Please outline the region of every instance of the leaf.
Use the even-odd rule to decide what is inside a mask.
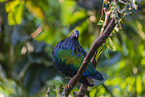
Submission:
[[[25,5],[26,5],[27,10],[30,12],[32,12],[30,13],[34,15],[34,16],[39,18],[42,19],[44,18],[43,13],[43,12],[40,7],[36,6],[34,2],[33,4],[33,1],[28,0]],[[36,1],[35,0],[35,2],[36,2]],[[37,3],[38,3],[38,2],[37,1]]]
[[[18,7],[16,14],[15,13],[16,23],[17,25],[21,24],[22,20],[22,16],[23,10],[24,2],[21,2]]]
[[[109,37],[107,40],[108,47],[113,51],[116,51],[116,47],[111,38]]]
[[[59,87],[59,95],[61,95],[62,94],[64,89],[62,83]]]
[[[136,90],[139,95],[141,94],[142,90],[142,82],[141,75],[138,75],[136,82]]]
[[[62,84],[59,86],[59,97],[66,97],[65,92],[65,91]]]
[[[54,92],[55,86],[54,85],[48,88],[47,97],[57,97],[57,94],[55,90]]]
[[[130,5],[131,3],[132,8],[137,9],[137,0],[130,0]]]
[[[99,57],[105,49],[106,48],[106,44],[103,44],[98,50],[97,55],[96,53],[96,58],[94,59],[98,60]]]
[[[61,95],[58,96],[60,97],[66,97],[64,88],[63,91]]]
[[[6,6],[6,10],[8,13],[8,24],[11,25],[17,25],[15,24],[20,25],[22,21],[22,16],[24,4],[24,1],[22,0],[23,1],[17,0],[16,1],[12,1],[7,3]]]
[[[108,49],[106,48],[105,47],[104,54],[107,59],[110,59],[110,57],[108,53]]]
[[[99,25],[103,25],[105,23],[103,22],[105,21],[101,20],[96,24]]]

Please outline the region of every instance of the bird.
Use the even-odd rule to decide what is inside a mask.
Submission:
[[[83,60],[87,54],[87,53],[82,47],[79,43],[78,39],[79,37],[79,31],[75,29],[72,33],[68,38],[64,39],[57,43],[57,44],[53,49],[52,54],[53,58],[53,62],[55,65],[55,66],[59,71],[67,76],[73,77],[75,76],[83,61]],[[88,66],[82,77],[79,81],[79,82],[92,87],[94,86],[94,80],[98,80],[102,81],[104,79],[102,74],[95,70],[95,69],[91,63],[90,61],[88,65]]]

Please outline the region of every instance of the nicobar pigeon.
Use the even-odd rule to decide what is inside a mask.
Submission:
[[[53,61],[57,69],[61,72],[67,76],[74,77],[76,74],[82,63],[84,58],[87,54],[85,50],[81,47],[78,41],[79,33],[79,31],[77,30],[73,30],[73,32],[69,37],[65,39],[60,41],[53,49],[52,53],[53,57]],[[100,80],[102,81],[104,79],[102,75],[102,74],[95,70],[93,66],[90,62],[87,68],[79,82],[89,86],[94,86],[94,80]]]

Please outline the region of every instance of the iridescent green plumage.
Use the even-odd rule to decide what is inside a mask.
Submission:
[[[80,67],[82,62],[83,62],[84,56],[80,53],[79,52],[79,57],[77,57],[77,53],[72,54],[71,52],[70,54],[70,51],[66,49],[60,49],[62,50],[58,50],[56,55],[59,62],[61,60],[62,63],[66,63],[72,70],[72,71],[76,72]],[[92,74],[92,75],[96,73],[94,70],[94,68],[90,62],[86,70],[87,71]]]
[[[86,52],[85,51],[80,45],[78,41],[78,38],[79,34],[78,30],[75,30],[70,37],[67,38],[59,42],[53,49],[53,61],[58,69],[60,71],[66,75],[73,77],[77,72],[81,65],[85,56],[86,56]],[[92,86],[94,84],[88,82],[90,81],[86,78],[90,78],[99,80],[103,80],[103,76],[98,72],[95,70],[91,63],[89,63],[89,64],[80,81],[80,82],[85,84],[88,85]]]

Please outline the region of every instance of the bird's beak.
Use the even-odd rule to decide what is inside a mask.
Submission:
[[[78,37],[77,33],[75,36],[76,37]]]

